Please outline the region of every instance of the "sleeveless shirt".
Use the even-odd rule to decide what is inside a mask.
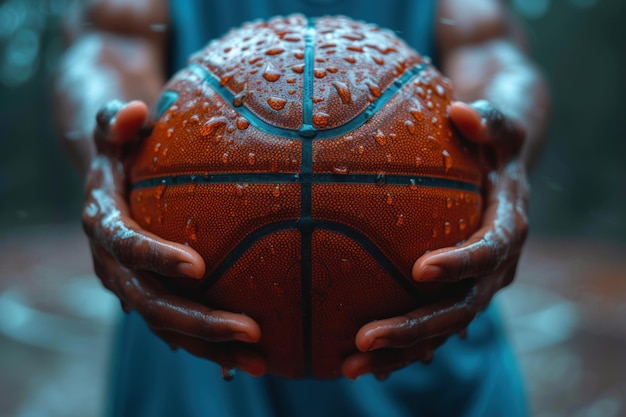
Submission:
[[[465,341],[453,335],[435,354],[433,363],[427,366],[417,363],[395,372],[383,383],[370,375],[364,376],[353,382],[343,379],[326,381],[308,380],[288,380],[272,376],[253,378],[240,371],[230,383],[222,380],[220,367],[209,361],[197,358],[181,350],[173,351],[148,329],[141,317],[134,313],[125,316],[118,336],[110,392],[109,415],[117,417],[346,417],[350,416],[377,417],[522,417],[528,415],[520,377],[514,358],[504,337],[493,305],[471,323]],[[170,7],[173,32],[171,47],[171,73],[185,66],[188,56],[215,38],[247,21],[298,12],[311,17],[323,15],[345,15],[393,30],[410,45],[423,55],[434,57],[434,24],[437,0],[172,0]]]

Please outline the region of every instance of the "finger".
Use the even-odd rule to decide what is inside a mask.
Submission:
[[[103,105],[98,112],[96,117],[97,123],[97,142],[100,151],[107,143],[117,145],[122,145],[137,137],[141,129],[145,125],[148,114],[148,109],[146,104],[141,101],[131,101],[126,103],[119,100],[112,100]]]
[[[431,281],[452,282],[474,277],[480,277],[491,274],[509,264],[516,261],[519,257],[528,232],[527,201],[527,187],[524,178],[516,178],[514,172],[507,173],[494,184],[494,188],[490,194],[490,199],[483,215],[483,226],[468,238],[465,243],[456,247],[438,249],[422,256],[415,263],[412,270],[414,281]]]
[[[203,277],[206,267],[203,258],[193,249],[185,245],[168,241],[142,229],[136,221],[131,218],[127,203],[121,194],[123,186],[110,161],[105,157],[98,157],[93,161],[87,184],[87,195],[85,207],[83,211],[83,226],[86,233],[91,239],[110,253],[125,267],[135,270],[146,270],[167,276],[184,276],[199,279]]]
[[[386,349],[370,352],[359,352],[352,355],[345,359],[342,365],[342,372],[345,377],[353,380],[365,374],[372,373],[380,380],[386,379],[392,372],[405,367],[412,363],[419,361],[424,364],[429,364],[432,360],[436,349],[447,340],[447,336],[426,341],[406,349]]]
[[[384,348],[405,348],[419,343],[423,343],[429,339],[448,336],[461,331],[472,321],[478,312],[484,308],[479,297],[480,289],[473,285],[469,292],[435,304],[415,310],[405,315],[377,321],[366,324],[357,333],[355,340],[357,348],[362,352],[368,352]]]
[[[212,309],[196,302],[174,294],[167,290],[154,279],[147,274],[140,274],[126,281],[121,289],[121,297],[143,317],[151,328],[166,331],[172,331],[212,342],[219,342],[236,340],[249,343],[255,343],[260,339],[261,333],[258,324],[251,318],[245,315]]]
[[[525,136],[525,132],[520,123],[509,117],[491,103],[485,100],[480,100],[470,104],[459,102],[455,102],[450,106],[449,117],[465,138],[478,143],[490,143],[496,146],[504,146],[512,153],[520,152]]]
[[[213,343],[209,342],[182,334],[154,328],[150,329],[173,348],[181,348],[195,356],[215,362],[225,368],[235,368],[243,371],[255,377],[263,376],[267,369],[267,364],[265,358],[257,352],[247,346],[236,343],[220,342],[222,343]]]

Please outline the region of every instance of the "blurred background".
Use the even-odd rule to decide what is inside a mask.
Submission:
[[[515,284],[497,297],[529,388],[530,403],[537,417],[626,417],[626,272],[626,126],[623,101],[626,90],[626,0],[511,0],[511,5],[529,30],[531,53],[547,75],[553,95],[553,115],[548,144],[532,177],[531,235]],[[89,255],[79,224],[83,186],[56,142],[52,120],[50,96],[51,79],[63,47],[60,25],[73,0],[0,0],[0,416],[32,417],[39,416],[99,416],[103,407],[111,338],[119,308],[112,296],[102,290],[91,270]]]

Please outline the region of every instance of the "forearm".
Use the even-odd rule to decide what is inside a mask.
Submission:
[[[71,159],[81,174],[85,174],[95,153],[93,138],[96,113],[103,104],[112,99],[128,100],[139,99],[150,105],[154,102],[165,80],[164,65],[166,33],[156,33],[145,30],[157,18],[137,13],[137,17],[129,16],[128,9],[117,10],[107,2],[94,2],[101,9],[85,11],[84,20],[88,22],[89,31],[78,31],[85,25],[75,24],[67,30],[72,32],[72,40],[61,60],[54,85],[54,109],[61,142]],[[146,2],[145,7],[151,5]]]
[[[485,99],[491,102],[505,114],[520,123],[526,129],[526,139],[521,157],[527,169],[531,169],[542,147],[548,118],[549,106],[548,92],[543,76],[513,41],[504,39],[497,39],[486,43],[457,48],[449,54],[445,63],[444,72],[453,79],[458,100],[470,102],[476,100]]]

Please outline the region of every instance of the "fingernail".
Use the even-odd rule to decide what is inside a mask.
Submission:
[[[178,273],[186,277],[188,277],[196,279],[200,279],[203,277],[197,277],[195,268],[193,264],[186,262],[181,262],[177,264],[176,269]]]
[[[387,347],[390,345],[390,341],[388,339],[382,338],[378,338],[373,341],[371,345],[369,346],[368,351],[372,351],[378,349]]]
[[[426,281],[433,280],[439,278],[443,274],[443,270],[439,267],[431,265],[427,265],[422,269],[422,273],[418,276],[418,281]]]

